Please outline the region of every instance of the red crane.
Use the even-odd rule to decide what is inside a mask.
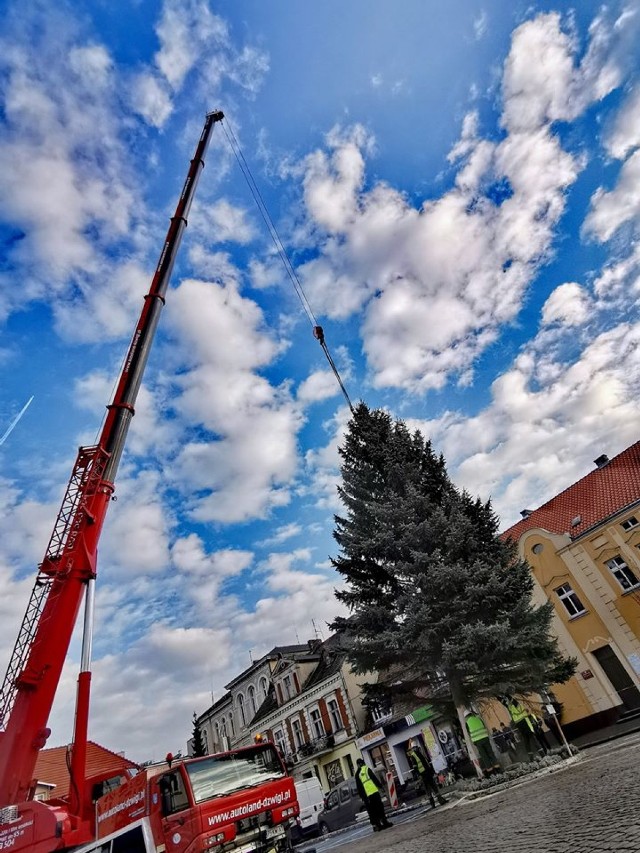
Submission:
[[[224,117],[221,111],[208,113],[175,213],[172,218],[149,292],[144,299],[144,303],[98,443],[94,446],[80,448],[44,558],[39,567],[32,593],[0,693],[0,809],[28,800],[33,793],[35,761],[50,733],[47,724],[82,599],[86,592],[85,625],[91,623],[98,545],[108,505],[113,495],[116,474],[124,447],[138,392],[165,299],[166,292],[214,125]],[[83,802],[90,676],[90,640],[84,644],[78,690],[71,769],[71,792],[70,813],[80,821],[87,819],[86,810],[92,806]]]

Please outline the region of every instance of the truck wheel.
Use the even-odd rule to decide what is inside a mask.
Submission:
[[[330,831],[328,825],[324,822],[320,822],[319,827],[320,832],[322,836],[327,837]]]

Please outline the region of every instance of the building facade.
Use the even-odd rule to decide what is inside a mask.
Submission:
[[[520,556],[531,566],[535,582],[534,597],[538,602],[551,601],[554,607],[553,627],[563,653],[578,658],[577,674],[566,684],[553,686],[553,692],[563,707],[562,722],[568,736],[572,737],[640,714],[640,445],[639,441],[611,460],[602,455],[595,462],[597,468],[535,511],[524,510],[522,520],[503,534],[517,542]]]
[[[333,636],[324,642],[313,640],[304,645],[276,647],[226,685],[227,692],[197,719],[210,752],[251,744],[258,734],[276,743],[296,779],[316,775],[327,791],[354,773],[356,761],[360,754],[355,741],[363,730],[366,711],[362,704],[361,680],[354,675],[339,644],[339,637]]]

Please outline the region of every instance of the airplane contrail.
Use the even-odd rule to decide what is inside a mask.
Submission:
[[[26,411],[29,406],[34,398],[34,395],[32,395],[22,409],[13,420],[0,439],[0,447],[4,443]]]

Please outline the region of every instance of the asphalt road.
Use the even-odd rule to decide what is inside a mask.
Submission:
[[[383,853],[400,849],[405,853],[424,853],[425,849],[446,853],[612,853],[640,853],[640,735],[632,735],[584,752],[580,762],[561,771],[477,801],[461,801],[433,810],[429,807],[393,817],[394,827],[375,836],[368,825],[359,825],[345,832],[309,843],[298,849],[303,853],[313,848],[320,853],[339,847],[345,847],[344,853]]]

